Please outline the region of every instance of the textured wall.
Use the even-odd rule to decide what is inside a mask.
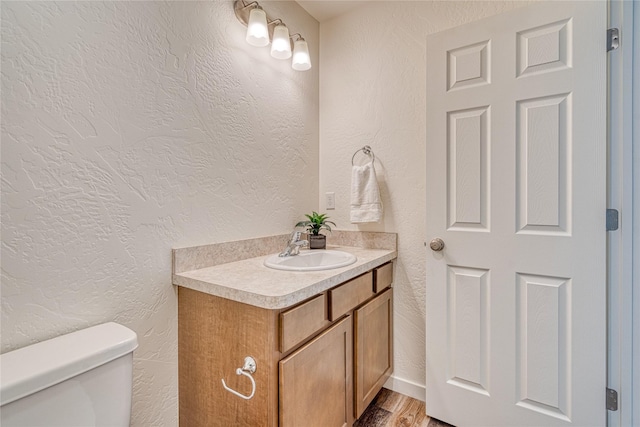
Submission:
[[[426,102],[438,102],[425,98],[426,61],[426,38],[429,34],[526,4],[522,2],[391,1],[378,1],[321,24],[320,135],[320,208],[325,209],[324,192],[336,192],[336,211],[330,214],[340,226],[349,224],[350,163],[353,152],[366,144],[371,145],[376,155],[376,168],[385,210],[383,223],[340,228],[398,232],[399,256],[396,264],[394,301],[395,355],[395,378],[410,389],[419,390],[424,400],[425,364],[425,248],[423,243],[426,239],[425,221],[426,215],[425,178]],[[361,152],[356,159],[364,159]]]
[[[316,208],[318,197],[318,23],[294,2],[272,2],[264,6],[270,15],[282,17],[294,32],[299,30],[309,42],[314,68],[307,72],[294,72],[287,61],[272,60],[267,48],[253,48],[244,42],[244,27],[235,19],[231,1],[199,2],[1,2],[2,65],[2,165],[2,352],[112,319],[137,331],[140,345],[135,353],[133,425],[176,425],[177,416],[177,295],[171,283],[171,248],[286,233],[303,212]]]

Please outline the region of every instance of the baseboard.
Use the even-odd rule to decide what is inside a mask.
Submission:
[[[426,393],[426,389],[425,385],[420,384],[404,379],[393,376],[391,376],[384,385],[385,388],[389,389],[394,391],[411,397],[421,401],[425,403]]]

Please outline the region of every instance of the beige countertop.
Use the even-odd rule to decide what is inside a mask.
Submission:
[[[328,245],[327,249],[341,250],[355,255],[358,259],[355,263],[345,267],[329,270],[301,272],[276,270],[264,266],[264,260],[271,255],[262,255],[242,260],[178,272],[174,269],[173,284],[217,296],[267,309],[279,309],[291,306],[364,273],[398,257],[395,249],[368,248],[334,245]]]

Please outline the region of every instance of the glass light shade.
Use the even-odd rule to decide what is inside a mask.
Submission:
[[[261,47],[269,45],[269,38],[266,15],[266,12],[261,9],[255,8],[251,10],[247,27],[246,40],[250,45]]]
[[[304,40],[298,40],[294,42],[292,65],[293,70],[302,71],[309,70],[311,67],[311,65],[307,42]]]
[[[292,56],[290,39],[289,38],[289,32],[288,28],[284,25],[277,25],[274,29],[271,50],[271,56],[278,59],[287,59]]]

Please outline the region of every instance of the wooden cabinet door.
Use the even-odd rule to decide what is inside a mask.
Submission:
[[[356,419],[360,416],[382,387],[393,370],[392,327],[393,310],[392,305],[392,288],[390,288],[354,312],[355,332],[355,401]]]
[[[280,383],[279,387],[280,405],[280,427],[344,427],[351,426],[353,422],[352,353],[352,321],[350,315],[333,326],[309,343],[279,362],[280,368]]]

